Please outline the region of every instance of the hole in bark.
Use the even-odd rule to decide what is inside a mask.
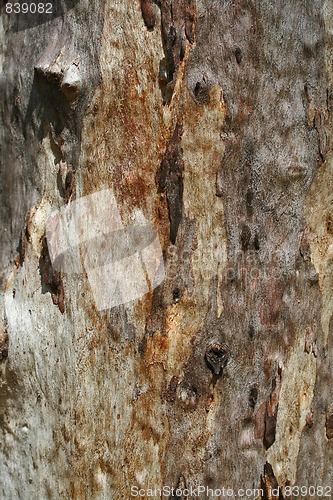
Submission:
[[[260,248],[259,238],[257,234],[255,234],[254,240],[253,244],[254,242],[254,247],[257,252]]]
[[[254,338],[255,334],[255,330],[253,325],[251,324],[249,325],[248,334],[251,340]]]
[[[241,230],[240,239],[241,247],[243,251],[246,251],[248,249],[251,237],[251,231],[249,227],[245,224],[244,224]]]
[[[161,92],[163,100],[163,104],[170,104],[172,98],[174,86],[173,83],[173,77],[172,73],[169,68],[166,58],[164,58],[160,61],[159,70],[159,85]]]
[[[200,105],[208,104],[210,101],[209,89],[206,83],[203,80],[202,82],[198,81],[195,86],[194,90],[194,94],[196,102]]]
[[[258,390],[256,386],[255,386],[250,389],[249,402],[249,404],[252,409],[254,409],[258,398]]]
[[[209,367],[216,376],[222,374],[223,370],[226,366],[229,360],[229,352],[218,342],[214,341],[209,344],[206,351],[205,358],[207,362]]]

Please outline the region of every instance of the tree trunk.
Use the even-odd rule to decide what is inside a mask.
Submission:
[[[244,498],[288,498],[298,485],[304,499],[330,495],[333,457],[332,339],[333,219],[332,207],[333,5],[330,0],[277,1],[157,0],[114,1],[62,0],[52,14],[10,14],[8,4],[2,6],[1,85],[2,89],[1,274],[2,289],[0,343],[1,499],[90,498],[126,499],[135,496],[160,498],[155,489],[166,487],[164,497],[195,498],[199,489],[202,499],[219,496],[238,498],[244,488]],[[129,227],[144,225],[157,234],[163,253],[165,279],[154,282],[134,300],[129,300],[139,268],[104,261],[105,252],[95,239],[98,224],[123,236]],[[84,264],[76,273],[70,264],[55,266],[51,213],[76,215],[87,206],[89,227],[85,229],[99,259],[99,270],[87,268],[81,248],[76,261]],[[114,200],[117,214],[109,212],[108,200]],[[116,281],[118,298],[111,297]]]

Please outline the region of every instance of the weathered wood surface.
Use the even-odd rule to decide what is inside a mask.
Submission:
[[[14,29],[2,8],[1,86],[2,90],[1,251],[2,287],[0,345],[1,498],[130,498],[130,487],[203,486],[263,489],[263,498],[269,499],[270,485],[331,485],[333,461],[332,332],[333,295],[332,124],[333,3],[329,0],[277,1],[160,0],[124,1],[81,0],[64,14],[40,25]],[[102,312],[96,309],[86,275],[57,274],[51,269],[44,238],[46,220],[52,210],[104,188],[113,189],[125,224],[142,213],[159,235],[164,252],[166,281],[140,300]]]

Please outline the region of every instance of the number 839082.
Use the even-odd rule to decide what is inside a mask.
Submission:
[[[52,14],[53,10],[52,11],[53,7],[52,3],[45,3],[41,2],[35,3],[34,2],[30,3],[25,2],[23,3],[15,3],[7,2],[5,8],[7,14],[46,14]]]

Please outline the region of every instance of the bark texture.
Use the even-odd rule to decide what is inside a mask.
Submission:
[[[63,12],[49,20],[20,21],[7,15],[2,6],[1,88],[2,92],[1,243],[0,416],[1,498],[131,498],[131,486],[156,487],[262,488],[257,498],[272,499],[270,488],[298,485],[331,485],[333,457],[332,338],[333,282],[332,108],[333,104],[333,5],[330,0],[228,1],[212,0],[108,1],[61,2]],[[163,284],[136,301],[99,312],[85,274],[67,275],[52,269],[45,238],[45,223],[51,211],[104,188],[113,189],[125,225],[145,218],[160,236],[167,276]]]

